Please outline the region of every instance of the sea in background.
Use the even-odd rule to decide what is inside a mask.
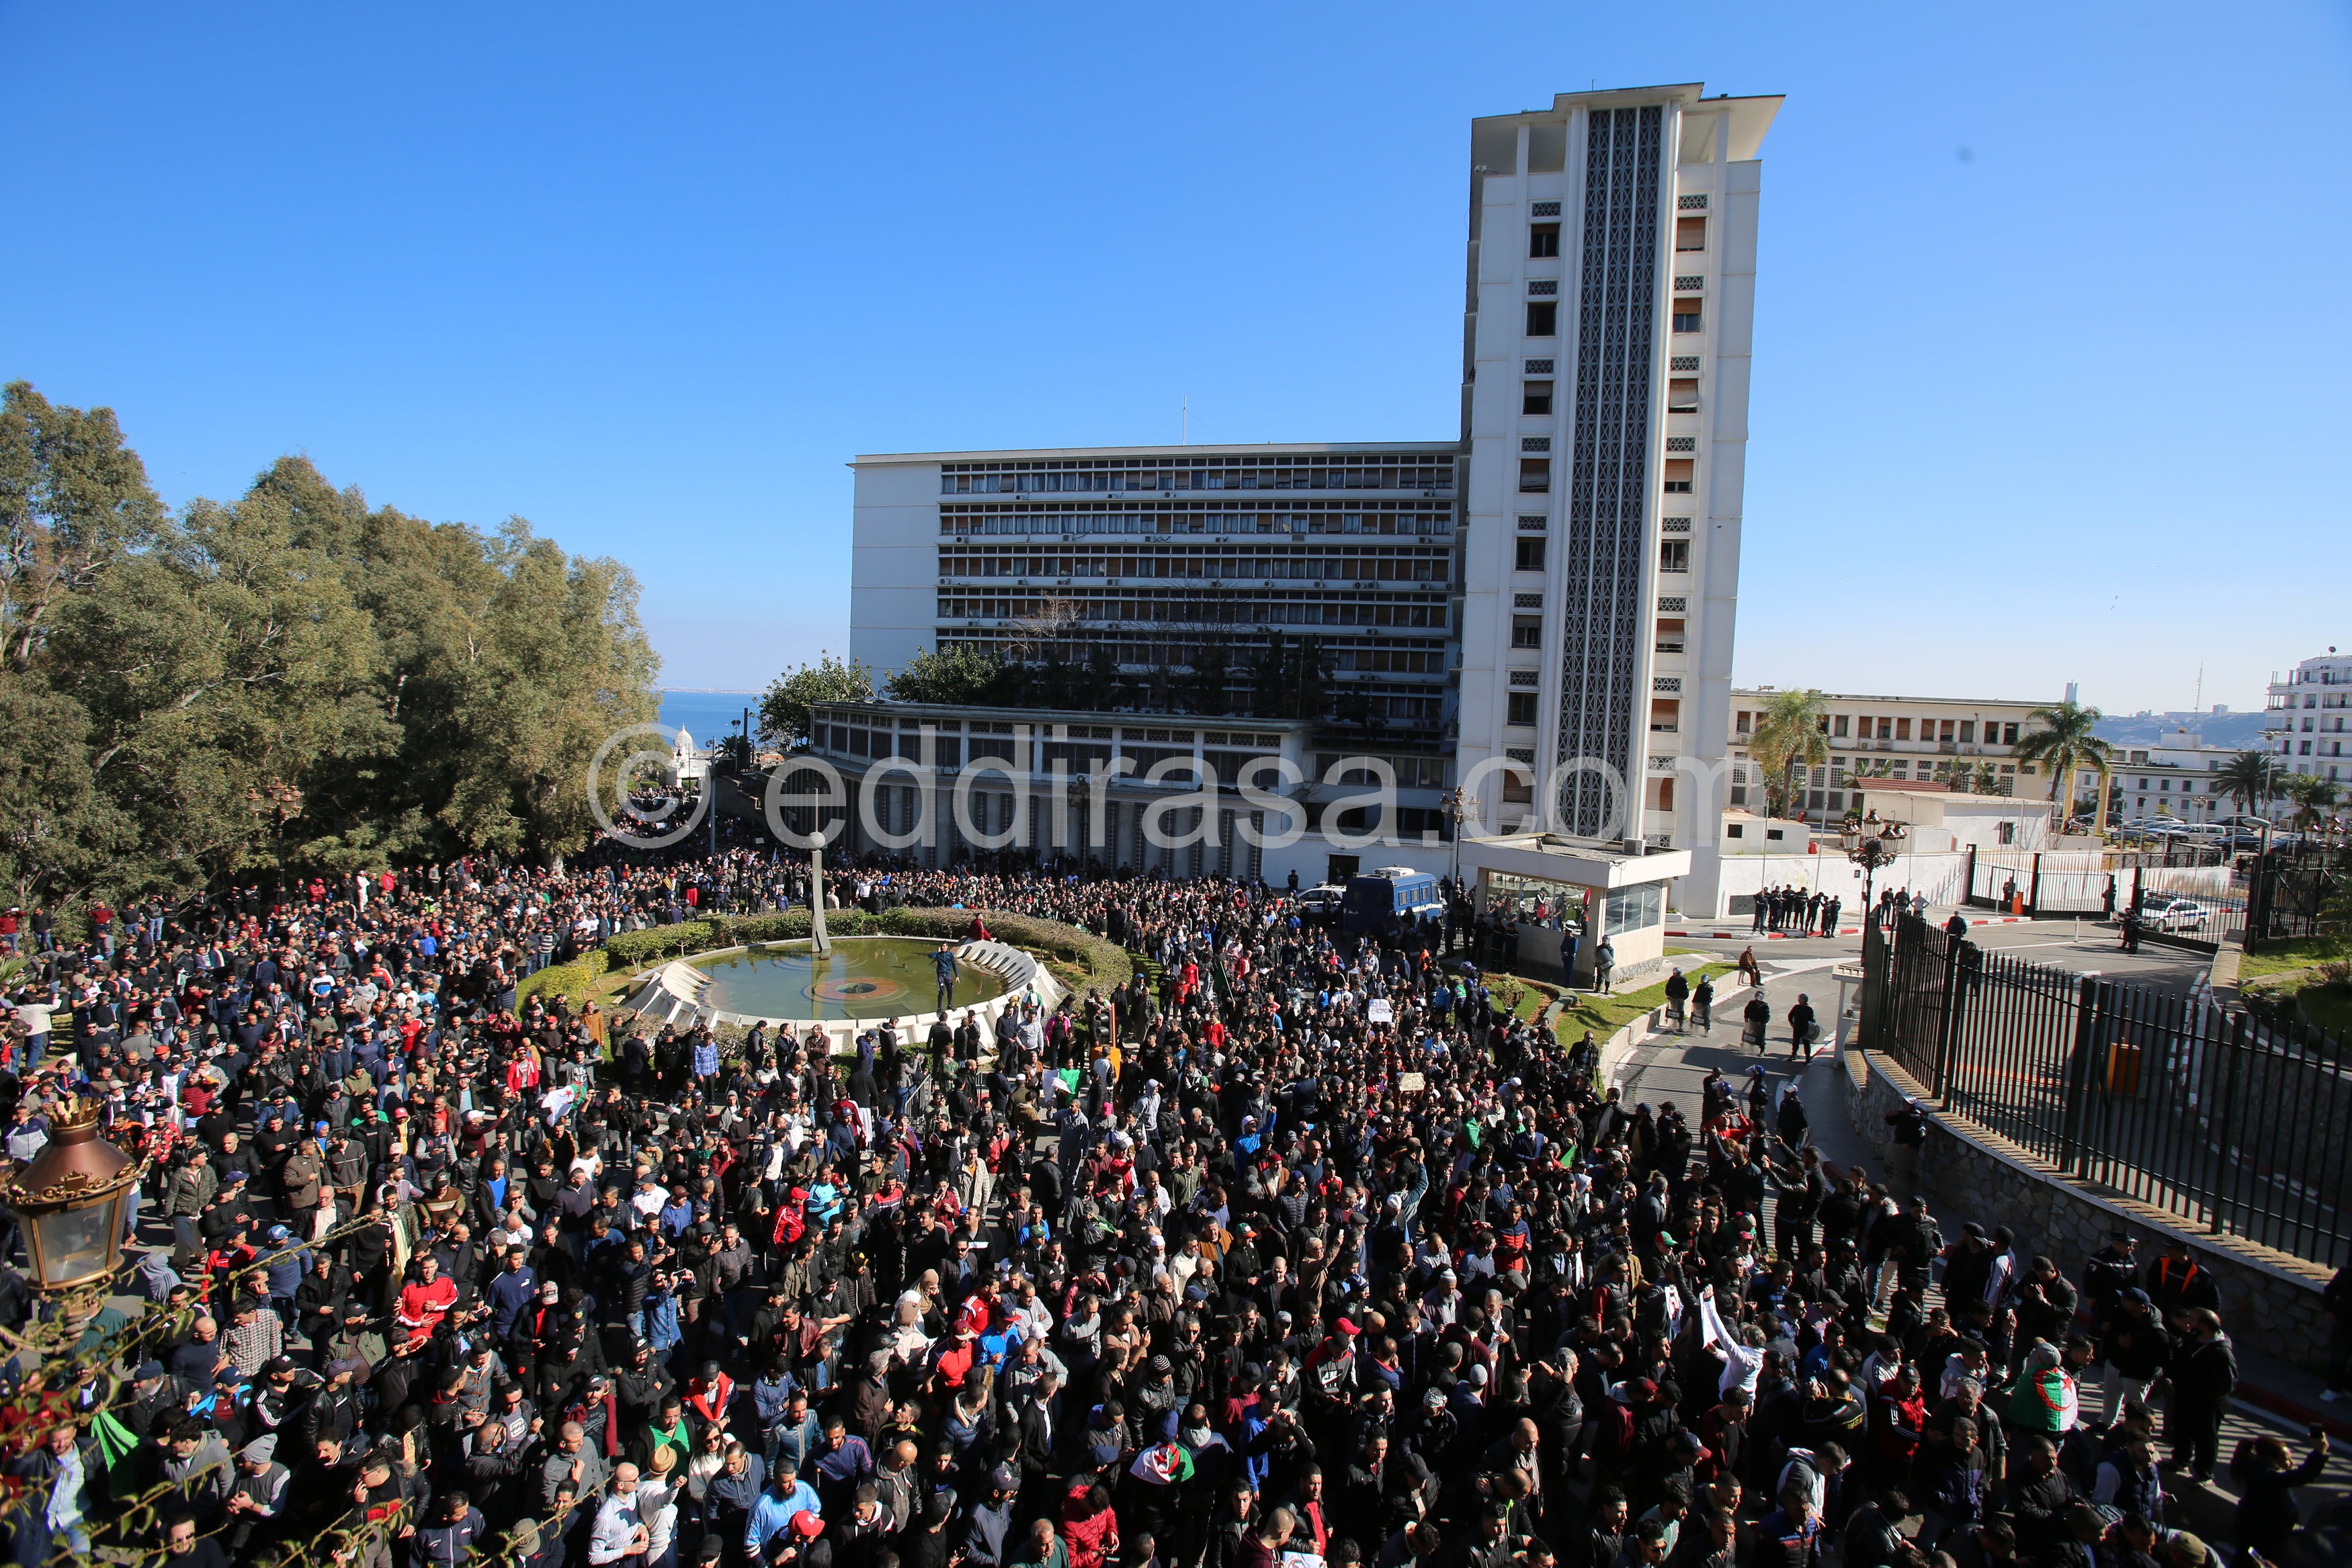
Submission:
[[[740,692],[664,691],[659,706],[659,723],[673,729],[683,727],[691,735],[697,746],[705,747],[730,734],[748,706],[752,711],[752,722],[756,728],[761,694]]]

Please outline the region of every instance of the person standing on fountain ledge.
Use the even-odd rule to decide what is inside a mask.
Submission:
[[[952,946],[943,939],[931,956],[937,977],[937,1000],[934,1012],[944,1013],[948,1009],[960,970],[960,962]]]

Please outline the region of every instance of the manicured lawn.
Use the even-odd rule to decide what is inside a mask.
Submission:
[[[2352,988],[2340,986],[2314,986],[2304,988],[2296,997],[2305,1014],[2319,1028],[2336,1033],[2352,1033]]]
[[[2343,943],[2335,937],[2305,937],[2263,944],[2260,947],[2248,947],[2240,962],[2241,980],[2300,970],[2343,954]]]
[[[1622,1026],[1665,1004],[1664,983],[1663,979],[1649,987],[1604,998],[1588,994],[1580,997],[1563,1013],[1555,1010],[1551,1022],[1556,1033],[1566,1043],[1573,1045],[1589,1028],[1602,1041]],[[1532,1019],[1542,1007],[1559,996],[1559,988],[1549,983],[1507,976],[1495,976],[1489,981],[1497,990],[1515,985],[1522,991],[1512,1012],[1518,1019]],[[1734,965],[1711,963],[1685,969],[1685,977],[1695,986],[1702,976],[1717,977],[1734,970]]]

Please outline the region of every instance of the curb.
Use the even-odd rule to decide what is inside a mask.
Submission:
[[[1831,934],[1811,932],[1795,933],[1667,928],[1662,935],[1670,937],[1739,940],[1823,939]],[[1972,917],[1968,924],[1972,927],[2002,925],[2039,923],[2041,917],[2030,915]],[[1835,933],[1838,937],[1861,935],[1862,927],[1841,925]]]
[[[2299,1428],[2319,1426],[2336,1440],[2352,1440],[2352,1418],[2336,1412],[2330,1407],[2310,1406],[2275,1389],[2242,1380],[2233,1390],[2234,1400],[2268,1415],[2293,1422]]]
[[[1827,939],[1832,933],[1744,932],[1669,928],[1663,933],[1664,936],[1675,937],[1731,940],[1747,939],[1781,940],[1786,939]],[[1861,926],[1841,927],[1832,935],[1839,936],[1861,935]]]

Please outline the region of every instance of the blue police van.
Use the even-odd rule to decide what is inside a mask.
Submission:
[[[1386,932],[1411,916],[1442,915],[1444,906],[1437,876],[1407,866],[1382,867],[1350,877],[1346,885],[1340,911],[1342,929],[1359,934]]]

